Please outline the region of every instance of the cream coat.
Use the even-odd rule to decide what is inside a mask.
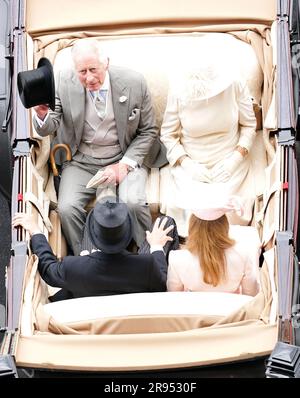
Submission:
[[[191,197],[195,198],[209,195],[213,197],[222,194],[240,194],[239,189],[242,183],[248,178],[247,184],[249,188],[248,195],[245,199],[246,209],[243,224],[247,224],[252,217],[252,207],[255,191],[254,176],[249,172],[250,164],[249,157],[245,158],[241,164],[235,169],[229,181],[224,183],[214,183],[208,184],[195,181],[185,172],[181,166],[175,166],[176,162],[181,156],[186,155],[204,165],[210,170],[217,164],[223,162],[225,157],[231,155],[237,145],[244,147],[250,151],[256,134],[256,121],[250,96],[247,87],[240,82],[236,81],[220,94],[208,99],[194,101],[186,104],[170,92],[161,130],[161,140],[167,148],[167,157],[171,167],[162,171],[162,185],[168,185],[168,191],[162,197],[162,212],[176,219],[180,236],[186,236],[189,216],[189,212],[185,212],[178,207],[189,208],[188,201]]]
[[[181,250],[171,251],[169,255],[169,263],[167,281],[167,287],[168,291],[200,291],[238,293],[254,296],[258,293],[259,289],[258,274],[258,269],[260,249],[260,241],[256,229],[252,227],[230,226],[230,235],[236,242],[234,246],[226,250],[225,254],[227,265],[227,279],[215,287],[204,282],[201,267],[199,263],[199,259],[187,250]]]

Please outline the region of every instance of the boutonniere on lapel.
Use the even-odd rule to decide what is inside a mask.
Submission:
[[[119,98],[119,102],[122,103],[126,102],[127,101],[127,97],[126,96],[122,96]]]

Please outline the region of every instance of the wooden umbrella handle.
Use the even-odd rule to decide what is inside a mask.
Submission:
[[[58,176],[58,170],[56,166],[55,159],[55,154],[58,149],[63,149],[66,153],[66,160],[70,161],[72,158],[71,150],[70,149],[69,145],[65,144],[58,144],[54,145],[50,153],[50,162],[54,176]]]

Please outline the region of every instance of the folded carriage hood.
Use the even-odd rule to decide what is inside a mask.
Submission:
[[[204,24],[245,23],[270,24],[276,17],[276,0],[187,0],[178,2],[173,0],[126,0],[112,0],[108,1],[100,0],[77,1],[71,0],[26,0],[26,31],[33,36],[67,30],[78,30],[105,27],[115,28],[130,26],[138,24],[142,26],[168,24]]]

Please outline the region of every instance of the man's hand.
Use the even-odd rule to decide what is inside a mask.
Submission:
[[[102,186],[114,185],[114,186],[119,184],[124,180],[128,173],[128,165],[124,163],[117,163],[108,166],[98,171],[95,176],[91,178],[86,186],[87,188]]]
[[[23,213],[15,213],[15,215],[12,220],[12,223],[13,227],[21,226],[26,230],[28,231],[30,235],[34,234],[35,233],[42,233],[38,225],[35,221],[32,215],[30,215]]]
[[[44,120],[47,115],[49,111],[49,109],[48,105],[44,104],[46,105],[39,105],[34,107],[34,109],[37,115],[40,120]]]
[[[173,239],[172,237],[168,236],[168,233],[174,228],[174,224],[164,229],[165,224],[166,225],[168,219],[169,218],[165,217],[159,226],[160,218],[157,218],[155,222],[153,227],[152,232],[146,231],[146,238],[150,246],[161,246],[163,247],[168,241],[172,241]]]
[[[128,165],[124,163],[118,163],[107,166],[104,170],[104,176],[107,176],[107,183],[116,185],[121,183],[124,180],[128,173]]]
[[[195,180],[202,182],[209,183],[211,182],[211,176],[209,171],[204,165],[197,162],[187,157],[181,162],[181,166],[186,173]]]
[[[223,160],[219,162],[213,167],[211,171],[213,182],[226,182],[229,180],[233,173],[243,160],[244,158],[239,151],[233,151],[233,153],[228,156]]]

